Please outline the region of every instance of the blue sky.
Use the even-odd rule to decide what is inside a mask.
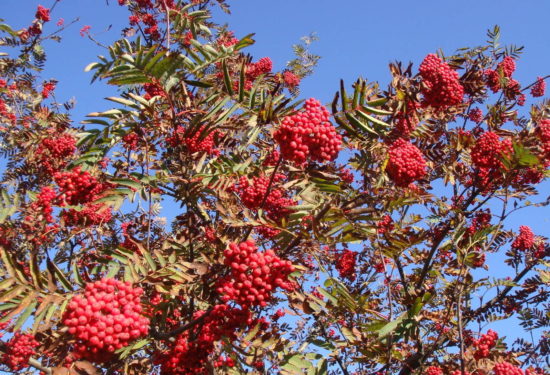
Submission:
[[[509,0],[466,0],[455,2],[441,0],[393,1],[345,0],[339,2],[324,0],[283,0],[273,1],[251,0],[233,0],[231,16],[218,14],[217,21],[228,22],[238,38],[255,31],[256,44],[248,50],[257,58],[265,56],[271,57],[277,70],[283,69],[287,61],[293,58],[291,46],[303,36],[315,31],[320,39],[312,47],[313,52],[322,56],[316,73],[301,84],[301,98],[315,97],[324,102],[331,101],[342,77],[348,84],[360,75],[385,86],[389,78],[388,63],[397,60],[415,62],[415,71],[424,56],[441,48],[447,54],[452,54],[457,48],[482,44],[486,39],[486,31],[497,23],[502,29],[502,44],[525,45],[525,51],[518,63],[515,78],[525,84],[534,80],[537,75],[550,74],[550,40],[548,36],[548,15],[550,11],[550,0],[513,1]],[[75,122],[82,120],[85,114],[110,108],[109,102],[103,101],[103,97],[115,95],[114,90],[100,82],[90,85],[90,74],[82,72],[85,66],[96,59],[96,55],[104,53],[102,49],[78,34],[83,25],[90,25],[93,36],[104,45],[119,37],[118,31],[127,21],[127,11],[113,0],[108,7],[105,0],[61,0],[52,16],[52,22],[44,28],[46,34],[54,30],[57,19],[63,17],[66,24],[80,16],[80,21],[60,34],[64,39],[61,44],[51,42],[45,43],[49,58],[43,79],[58,78],[57,100],[62,101],[75,97],[77,103],[73,116]],[[0,0],[0,15],[16,29],[28,26],[32,20],[38,3],[50,8],[53,0]],[[550,236],[549,219],[550,207],[516,213],[508,223],[512,230],[523,224],[531,225],[536,234]],[[543,184],[539,201],[550,194],[549,184]]]

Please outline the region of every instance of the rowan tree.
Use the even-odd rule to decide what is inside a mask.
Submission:
[[[38,7],[33,23],[19,31],[1,23],[0,93],[1,151],[5,167],[2,178],[0,236],[1,363],[5,370],[18,373],[73,374],[414,374],[534,375],[548,373],[549,335],[547,238],[528,227],[508,228],[509,219],[517,210],[548,205],[535,189],[547,177],[550,160],[550,102],[544,98],[546,76],[533,74],[532,84],[513,79],[522,48],[499,46],[500,29],[490,30],[488,43],[447,55],[431,53],[418,63],[390,63],[392,80],[385,86],[359,78],[350,85],[341,81],[332,103],[299,98],[299,82],[312,72],[317,59],[304,45],[296,47],[297,56],[284,71],[274,71],[272,59],[246,54],[254,35],[236,35],[210,18],[212,7],[230,11],[224,0],[118,0],[131,14],[121,38],[86,68],[93,81],[102,80],[113,87],[113,97],[79,124],[71,121],[71,103],[56,102],[54,81],[40,78],[47,57],[42,42],[62,35],[63,24],[51,25],[54,8]],[[489,323],[504,319],[517,326],[515,333],[493,331]],[[177,212],[169,224],[163,217],[161,204]],[[506,274],[494,274],[486,262],[490,257]],[[80,31],[95,40],[89,28]]]

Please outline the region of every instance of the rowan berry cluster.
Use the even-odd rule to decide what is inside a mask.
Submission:
[[[534,97],[540,97],[544,96],[546,87],[546,83],[544,79],[541,77],[537,77],[537,80],[531,89],[531,95]]]
[[[440,367],[436,366],[431,366],[427,367],[424,373],[424,375],[443,375],[443,371]]]
[[[55,90],[56,86],[57,85],[53,82],[46,82],[43,84],[42,93],[41,91],[42,98],[46,99],[49,98],[51,92]]]
[[[10,340],[6,344],[6,350],[2,358],[2,363],[6,364],[12,371],[19,371],[28,367],[28,364],[30,357],[36,354],[35,349],[40,345],[39,343],[32,334],[23,334],[16,332]]]
[[[259,176],[250,180],[244,176],[240,178],[239,183],[234,186],[232,190],[236,191],[244,205],[248,208],[254,210],[262,209],[266,212],[266,216],[278,224],[292,212],[287,207],[295,205],[297,203],[290,198],[286,197],[286,192],[282,188],[274,187],[275,185],[286,178],[283,174],[278,174],[273,177],[272,187],[270,184],[271,177]],[[258,228],[264,236],[270,238],[278,234],[279,230],[275,228],[264,227]]]
[[[211,131],[207,131],[203,125],[192,134],[189,134],[186,128],[182,126],[178,126],[172,136],[166,138],[167,143],[172,147],[176,147],[183,144],[189,154],[200,153],[204,152],[210,155],[219,155],[219,151],[216,147],[216,140],[219,135],[218,130]]]
[[[303,164],[309,159],[320,162],[335,160],[341,148],[342,138],[330,122],[330,115],[327,109],[316,99],[310,97],[305,103],[303,110],[293,115],[284,118],[278,130],[273,134],[280,147],[282,156],[286,159],[292,161],[297,164]]]
[[[422,153],[418,148],[408,141],[402,138],[398,138],[389,146],[389,158],[387,168],[387,172],[396,185],[401,187],[405,187],[416,181],[422,179],[426,174],[426,164]]]
[[[62,217],[66,226],[78,226],[83,227],[99,225],[110,221],[112,217],[112,208],[102,204],[95,204],[89,203],[81,210],[70,209],[61,213],[61,217]]]
[[[470,236],[474,234],[479,231],[488,227],[492,216],[489,210],[485,211],[478,211],[475,216],[472,220],[470,225],[467,230],[467,232]]]
[[[483,112],[480,108],[474,108],[470,110],[468,114],[468,118],[472,121],[478,124],[482,122],[484,117]]]
[[[294,271],[294,267],[291,262],[280,258],[271,250],[263,252],[259,252],[257,247],[252,240],[248,240],[239,244],[233,243],[224,251],[225,265],[231,268],[230,274],[222,279],[217,290],[222,296],[222,300],[227,301],[233,300],[243,306],[260,306],[265,307],[270,300],[277,287],[280,287],[286,290],[290,290],[294,288],[294,284],[288,280],[288,276]]]
[[[0,116],[3,117],[7,118],[8,120],[11,124],[15,124],[17,120],[17,119],[16,115],[8,110],[8,108],[5,103],[1,98],[0,100]]]
[[[37,148],[36,155],[47,174],[51,176],[58,170],[66,165],[67,161],[76,151],[76,140],[71,134],[60,134],[43,139]]]
[[[519,368],[507,362],[500,362],[502,363],[497,363],[493,368],[494,375],[524,375],[524,371]]]
[[[123,282],[113,279],[103,279],[86,285],[85,292],[73,297],[68,305],[67,310],[63,318],[63,324],[69,328],[68,332],[75,337],[74,351],[71,356],[77,359],[81,358],[100,363],[108,360],[116,350],[126,346],[135,339],[147,335],[149,331],[149,319],[142,315],[142,309],[140,298],[143,292],[142,288],[134,288],[130,282]]]
[[[40,20],[44,22],[49,22],[50,20],[50,11],[49,9],[42,6],[43,5],[38,5],[38,7],[35,16],[38,20]]]
[[[52,214],[53,210],[52,206],[56,198],[56,193],[54,189],[48,186],[43,187],[37,197],[36,201],[31,204],[31,209],[39,212],[43,215],[43,219],[48,223],[52,223],[54,222]]]
[[[464,94],[464,88],[460,83],[458,73],[436,55],[434,54],[428,54],[424,59],[419,68],[420,75],[422,78],[422,93],[424,97],[425,104],[438,109],[442,109],[462,103]]]
[[[104,191],[107,187],[107,185],[99,182],[98,180],[87,171],[81,171],[81,167],[76,167],[70,171],[62,172],[56,172],[53,177],[55,181],[58,185],[61,193],[60,198],[63,205],[63,201],[70,205],[76,205],[90,202],[98,198],[98,195]]]
[[[408,101],[405,110],[398,112],[395,118],[395,127],[394,132],[397,137],[406,137],[413,131],[414,131],[420,120],[419,119],[417,112],[420,106],[419,103],[412,101]]]
[[[261,75],[269,73],[272,71],[273,65],[272,60],[268,57],[264,57],[255,62],[256,63],[251,63],[246,66],[246,78],[252,81]]]
[[[491,349],[495,346],[498,339],[498,334],[492,330],[488,330],[486,334],[481,335],[479,339],[473,341],[473,345],[476,350],[473,355],[476,360],[488,357]]]
[[[235,37],[233,32],[232,31],[228,31],[224,33],[220,35],[219,35],[216,41],[217,44],[222,45],[226,47],[230,47],[238,43],[239,39]]]
[[[164,90],[158,83],[154,82],[152,83],[145,83],[143,86],[145,92],[144,99],[149,100],[153,97],[157,96],[166,97],[166,94]]]
[[[500,80],[500,75],[506,78],[511,78],[512,75],[516,68],[515,60],[507,55],[497,66],[497,70],[488,69],[484,72],[486,79],[488,87],[494,92],[498,92],[502,87]]]
[[[518,250],[525,251],[533,248],[535,244],[535,239],[534,234],[529,226],[520,226],[519,231],[519,235],[515,239],[512,244],[512,248]]]
[[[512,152],[512,145],[510,139],[501,140],[497,134],[491,131],[483,133],[476,142],[471,151],[471,156],[472,162],[477,170],[477,185],[483,187],[489,188],[494,182],[498,182],[501,178],[504,165],[501,160],[503,156]]]
[[[394,227],[393,220],[390,215],[385,215],[376,223],[377,229],[377,233],[379,234],[383,234],[389,231],[393,230]]]
[[[193,318],[197,319],[204,316],[202,323],[202,327],[197,336],[191,339],[188,331],[179,335],[168,351],[164,352],[157,361],[161,368],[161,375],[204,375],[208,374],[206,363],[210,354],[214,351],[215,346],[215,342],[226,336],[231,342],[236,338],[235,333],[236,329],[250,326],[255,322],[251,319],[250,312],[246,309],[241,309],[222,304],[214,306],[211,311],[200,311],[194,314]]]
[[[537,129],[539,138],[542,144],[543,154],[545,161],[545,165],[550,164],[550,119],[544,119],[539,122]]]
[[[335,266],[337,270],[342,278],[346,278],[351,281],[355,280],[356,277],[355,270],[357,253],[348,249],[344,249],[340,252],[336,253],[336,264]]]
[[[284,71],[282,74],[282,79],[285,86],[291,89],[296,88],[300,83],[300,77],[290,71]]]

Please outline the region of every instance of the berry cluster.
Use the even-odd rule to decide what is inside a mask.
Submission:
[[[422,153],[418,148],[408,141],[402,138],[398,138],[389,146],[389,158],[387,168],[387,172],[396,185],[401,187],[405,187],[415,181],[422,179],[426,174],[426,164]]]
[[[98,198],[98,195],[104,191],[107,187],[107,185],[101,183],[87,171],[81,171],[80,167],[77,167],[72,170],[65,172],[56,172],[53,176],[61,191],[60,199],[70,205],[76,205],[90,202]]]
[[[488,227],[492,216],[488,209],[487,211],[478,211],[475,216],[472,220],[471,225],[468,227],[467,232],[470,236],[474,234],[479,231]]]
[[[501,160],[503,155],[512,153],[512,145],[510,139],[505,139],[501,141],[499,136],[495,132],[488,131],[481,135],[476,142],[471,151],[471,156],[472,162],[477,170],[477,175],[478,179],[477,184],[488,189],[494,182],[498,182],[502,177],[502,169],[505,167]]]
[[[125,283],[114,279],[103,279],[86,285],[84,294],[74,296],[71,300],[64,316],[63,322],[69,329],[69,333],[73,335],[76,340],[73,357],[87,359],[99,363],[107,361],[116,350],[126,346],[132,341],[147,334],[149,330],[149,320],[142,315],[142,307],[139,299],[143,292],[142,288],[134,288],[129,281]]]
[[[53,82],[46,82],[43,84],[43,88],[41,93],[42,97],[42,98],[47,99],[50,95],[51,92],[55,90],[56,86],[57,85]]]
[[[172,136],[166,138],[167,143],[172,147],[176,147],[183,144],[188,152],[189,154],[200,153],[204,152],[210,155],[219,155],[219,149],[216,148],[216,140],[219,134],[218,130],[211,131],[207,131],[203,125],[192,134],[191,134],[182,126],[178,126]]]
[[[215,349],[215,342],[226,336],[231,342],[236,338],[235,333],[236,329],[252,325],[255,322],[251,319],[249,310],[240,309],[223,304],[214,306],[210,311],[200,311],[194,314],[193,318],[196,319],[203,317],[202,326],[197,336],[191,339],[188,331],[181,334],[171,346],[169,350],[162,354],[157,361],[161,368],[160,375],[207,375],[208,373],[206,364],[209,356]]]
[[[419,120],[417,112],[420,106],[417,102],[412,101],[408,101],[405,110],[398,112],[395,118],[395,128],[393,132],[396,133],[397,137],[406,137],[413,131],[414,131],[420,120]]]
[[[268,57],[264,57],[254,63],[251,63],[246,66],[246,76],[247,80],[253,81],[262,74],[266,74],[272,71],[273,64],[271,59]]]
[[[35,15],[35,17],[39,20],[40,20],[44,22],[49,22],[50,20],[50,10],[40,5],[39,4]]]
[[[83,209],[78,211],[74,209],[62,212],[61,216],[67,226],[78,226],[83,227],[99,225],[110,221],[112,217],[112,210],[109,206],[101,204],[96,204],[88,203]]]
[[[233,32],[232,31],[228,31],[224,33],[220,35],[219,35],[216,41],[217,44],[222,45],[226,47],[230,47],[238,43],[239,39],[235,37]]]
[[[379,234],[383,234],[389,231],[393,230],[394,227],[393,220],[390,215],[385,214],[376,224],[377,228],[377,233]]]
[[[37,197],[36,201],[31,204],[31,209],[39,212],[43,215],[43,219],[48,223],[53,223],[54,221],[52,216],[53,210],[52,206],[56,198],[56,193],[54,189],[48,186],[43,187]]]
[[[483,112],[480,108],[474,108],[469,111],[468,116],[469,120],[470,120],[478,124],[482,122],[484,117]]]
[[[487,86],[494,92],[498,92],[502,87],[500,80],[501,73],[504,78],[511,78],[512,75],[516,68],[515,60],[507,55],[498,65],[496,70],[488,69],[484,72],[487,82]]]
[[[144,99],[149,100],[153,97],[157,96],[166,97],[166,94],[163,88],[157,83],[153,82],[154,83],[144,83],[143,87],[146,93],[145,92]]]
[[[289,89],[293,89],[300,85],[300,77],[290,71],[284,71],[282,74],[282,80],[285,86],[289,88]]]
[[[533,232],[529,226],[520,226],[519,231],[519,235],[515,239],[512,244],[512,248],[518,250],[525,251],[533,248],[535,244],[535,238]]]
[[[15,124],[17,119],[16,115],[8,110],[8,108],[5,103],[1,98],[0,100],[0,117],[4,117],[8,119],[10,124]]]
[[[422,78],[422,93],[424,97],[425,104],[438,109],[442,109],[462,103],[464,94],[464,89],[459,80],[458,73],[436,55],[434,54],[428,54],[424,59],[419,68],[419,71]]]
[[[519,368],[507,362],[500,362],[502,363],[497,363],[493,368],[494,375],[524,375],[524,371]]]
[[[232,243],[224,252],[225,259],[224,263],[231,268],[230,274],[222,279],[217,290],[221,294],[224,301],[228,301],[232,300],[238,303],[242,306],[253,306],[258,305],[265,307],[270,300],[273,293],[278,286],[286,290],[290,290],[294,288],[294,284],[288,280],[288,276],[294,271],[294,267],[291,262],[280,258],[271,250],[263,252],[259,252],[257,247],[252,240],[248,240],[239,244]]]
[[[440,367],[436,366],[431,366],[427,367],[424,373],[424,375],[443,375],[443,371]]]
[[[488,357],[491,349],[495,346],[498,339],[498,334],[494,331],[489,329],[486,334],[481,335],[479,339],[473,341],[473,346],[475,347],[474,358],[477,360]]]
[[[335,128],[329,121],[330,115],[327,109],[316,99],[311,98],[305,101],[304,109],[300,112],[284,118],[280,127],[274,134],[274,138],[278,142],[283,157],[298,164],[303,164],[309,159],[320,162],[333,160],[337,157],[341,147],[342,141],[342,137],[337,133]]]
[[[241,200],[246,207],[253,210],[263,209],[266,213],[266,216],[278,224],[292,212],[287,207],[297,204],[294,200],[286,197],[285,189],[279,188],[275,188],[274,185],[282,180],[286,177],[282,174],[278,174],[273,177],[272,185],[268,193],[269,184],[271,179],[264,176],[254,177],[251,181],[244,176],[240,178],[239,183],[235,185],[233,189],[237,192]],[[272,228],[262,227],[262,234],[269,238],[275,236],[280,232],[276,229],[270,230]]]
[[[546,83],[542,77],[537,77],[537,80],[531,89],[531,95],[534,97],[540,97],[544,96],[546,87]]]
[[[39,346],[39,343],[32,334],[22,334],[17,331],[7,344],[6,342],[6,349],[4,354],[2,357],[2,362],[8,366],[13,371],[19,371],[28,367],[28,363],[31,356],[35,355],[35,348]]]
[[[348,249],[344,249],[344,250],[336,254],[336,264],[335,266],[341,277],[349,279],[351,281],[355,280],[356,276],[355,272],[356,260],[357,253]]]
[[[537,129],[539,138],[542,144],[543,156],[545,160],[545,165],[550,164],[550,119],[544,119],[539,122]]]
[[[66,163],[75,152],[76,150],[76,140],[71,134],[60,134],[43,139],[37,148],[36,153],[37,157],[41,163],[41,167],[51,176],[58,170],[64,167]]]

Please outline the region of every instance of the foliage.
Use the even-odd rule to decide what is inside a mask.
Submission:
[[[329,114],[317,100],[296,101],[298,81],[312,73],[318,58],[308,50],[314,34],[293,48],[297,56],[283,73],[274,72],[270,58],[256,60],[245,52],[254,35],[238,37],[209,18],[213,7],[229,10],[225,1],[119,0],[132,14],[122,37],[86,68],[93,81],[101,80],[114,87],[108,110],[92,112],[79,126],[71,123],[69,102],[62,106],[54,100],[55,81],[41,82],[40,73],[47,59],[42,43],[58,34],[45,35],[51,10],[39,9],[31,27],[18,31],[0,23],[2,53],[0,61],[0,131],[2,156],[6,164],[0,197],[0,296],[3,366],[28,364],[27,373],[85,374],[387,374],[454,373],[499,374],[507,371],[531,374],[548,372],[548,297],[550,280],[547,239],[523,226],[519,235],[504,226],[512,213],[526,207],[545,206],[535,188],[547,177],[550,158],[549,100],[531,103],[530,111],[521,110],[531,85],[522,85],[512,78],[522,48],[499,46],[500,29],[494,27],[485,46],[461,49],[451,56],[430,54],[418,68],[391,63],[392,80],[386,88],[359,77],[350,87],[341,81]],[[496,320],[519,321],[526,335],[503,340],[504,333],[487,332],[486,325]],[[492,275],[485,258],[509,265],[509,275]],[[160,205],[171,206],[176,213],[168,226]]]

